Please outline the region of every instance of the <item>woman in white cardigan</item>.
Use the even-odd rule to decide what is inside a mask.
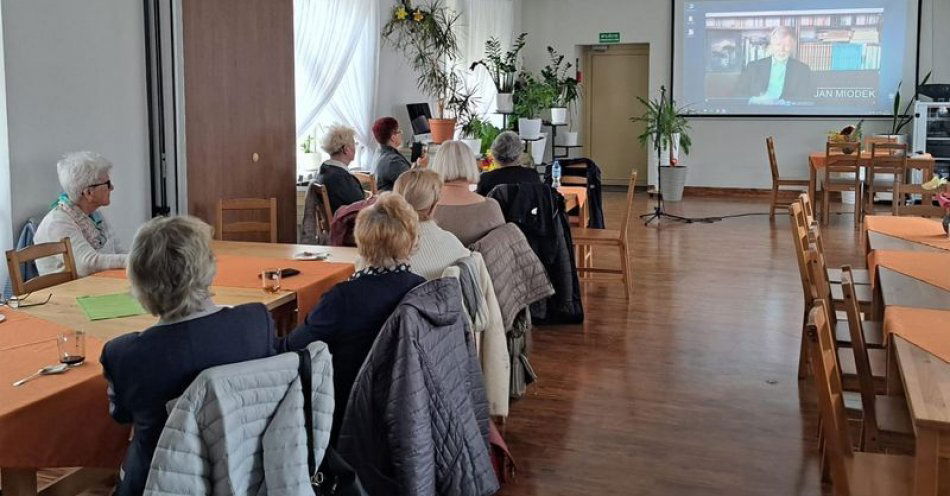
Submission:
[[[68,153],[57,164],[58,179],[64,191],[38,226],[34,243],[55,242],[69,237],[71,243],[77,271],[80,277],[105,270],[125,267],[127,255],[98,208],[110,205],[111,192],[114,188],[109,174],[113,165],[99,154],[87,151]],[[64,265],[61,255],[37,260],[37,268],[40,274],[52,273],[63,270]]]
[[[418,245],[410,260],[411,271],[429,280],[440,278],[445,269],[459,259],[471,255],[470,251],[464,247],[455,235],[439,227],[432,217],[441,193],[443,183],[438,174],[432,170],[417,168],[404,172],[395,183],[393,191],[403,196],[418,214],[420,224]]]

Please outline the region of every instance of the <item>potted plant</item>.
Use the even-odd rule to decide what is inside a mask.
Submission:
[[[681,149],[684,154],[689,155],[691,140],[688,133],[690,128],[685,107],[678,107],[672,97],[667,95],[666,87],[662,85],[660,97],[648,101],[638,96],[638,100],[646,107],[642,116],[630,118],[635,122],[642,122],[646,127],[638,137],[639,142],[646,147],[649,141],[657,155],[659,168],[660,193],[663,199],[669,201],[680,201],[685,184],[688,168],[679,164],[678,154]]]
[[[542,122],[540,116],[542,110],[550,107],[554,97],[552,89],[547,84],[538,80],[530,73],[522,73],[521,81],[516,86],[514,97],[515,102],[514,112],[518,117],[518,131],[520,136],[525,139],[532,140],[538,139],[541,135],[541,126]]]
[[[917,99],[920,86],[926,85],[933,71],[930,71],[923,79],[915,92],[914,96],[907,103],[901,113],[901,100],[900,89],[903,81],[900,81],[894,94],[892,110],[892,118],[890,134],[884,135],[876,135],[876,137],[886,138],[890,141],[903,144],[907,142],[906,136],[903,132],[903,129],[912,122],[913,118],[911,111],[914,103]]]
[[[383,29],[382,36],[396,49],[402,51],[407,58],[410,66],[417,76],[417,86],[421,92],[436,100],[437,117],[429,120],[433,141],[437,143],[453,138],[457,120],[447,114],[450,101],[457,93],[460,83],[460,77],[451,62],[459,57],[459,47],[455,28],[460,15],[444,5],[444,0],[430,0],[426,7],[413,7],[411,0],[402,0],[394,8],[392,16]]]
[[[466,86],[450,100],[449,106],[454,111],[458,118],[460,126],[460,140],[471,148],[476,157],[480,155],[482,142],[480,135],[481,129],[486,123],[477,112],[476,109],[478,99],[474,96],[476,90]]]
[[[316,151],[316,142],[313,135],[309,135],[299,144],[300,150],[297,158],[298,166],[307,171],[317,169],[319,166],[319,155]]]
[[[574,64],[564,62],[565,55],[559,53],[552,47],[548,45],[547,50],[550,61],[541,71],[542,80],[551,88],[553,96],[552,106],[550,110],[551,116],[550,121],[552,125],[567,124],[567,107],[578,98],[579,81],[568,73]]]
[[[828,140],[837,143],[860,143],[863,135],[863,118],[855,125],[849,125],[839,131],[832,131],[828,133]],[[845,154],[850,154],[854,152],[856,148],[843,147],[841,151]]]
[[[513,93],[518,70],[518,54],[525,45],[527,33],[521,33],[513,43],[511,49],[502,54],[501,42],[493,36],[486,43],[485,48],[486,58],[472,63],[469,69],[473,70],[481,64],[490,74],[497,91],[496,102],[497,111],[503,113],[513,112]]]

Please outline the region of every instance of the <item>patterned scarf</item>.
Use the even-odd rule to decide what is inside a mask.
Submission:
[[[101,214],[97,211],[89,215],[84,212],[69,199],[67,194],[63,193],[58,198],[52,205],[53,208],[57,208],[67,214],[79,227],[85,239],[96,250],[101,249],[107,241],[107,237]]]
[[[409,264],[402,263],[393,267],[381,267],[369,266],[355,272],[349,279],[352,280],[365,276],[376,276],[393,273],[409,272],[410,268]]]

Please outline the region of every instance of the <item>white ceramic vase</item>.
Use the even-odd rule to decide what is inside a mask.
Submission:
[[[536,139],[540,137],[542,121],[541,119],[531,119],[519,118],[518,123],[519,134],[521,138],[528,139]]]
[[[496,104],[497,112],[504,113],[513,112],[513,93],[498,93],[496,96]]]
[[[550,108],[551,119],[550,120],[551,124],[556,125],[566,124],[567,120],[567,108]]]

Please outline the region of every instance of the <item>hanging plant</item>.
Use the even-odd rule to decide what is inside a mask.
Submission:
[[[445,5],[444,0],[431,0],[426,5],[413,7],[411,0],[404,0],[394,7],[392,16],[383,28],[382,35],[394,48],[404,53],[411,68],[417,75],[417,87],[424,94],[436,100],[438,118],[445,118],[445,112],[460,85],[460,79],[451,62],[459,57],[459,46],[455,29],[460,15]]]

